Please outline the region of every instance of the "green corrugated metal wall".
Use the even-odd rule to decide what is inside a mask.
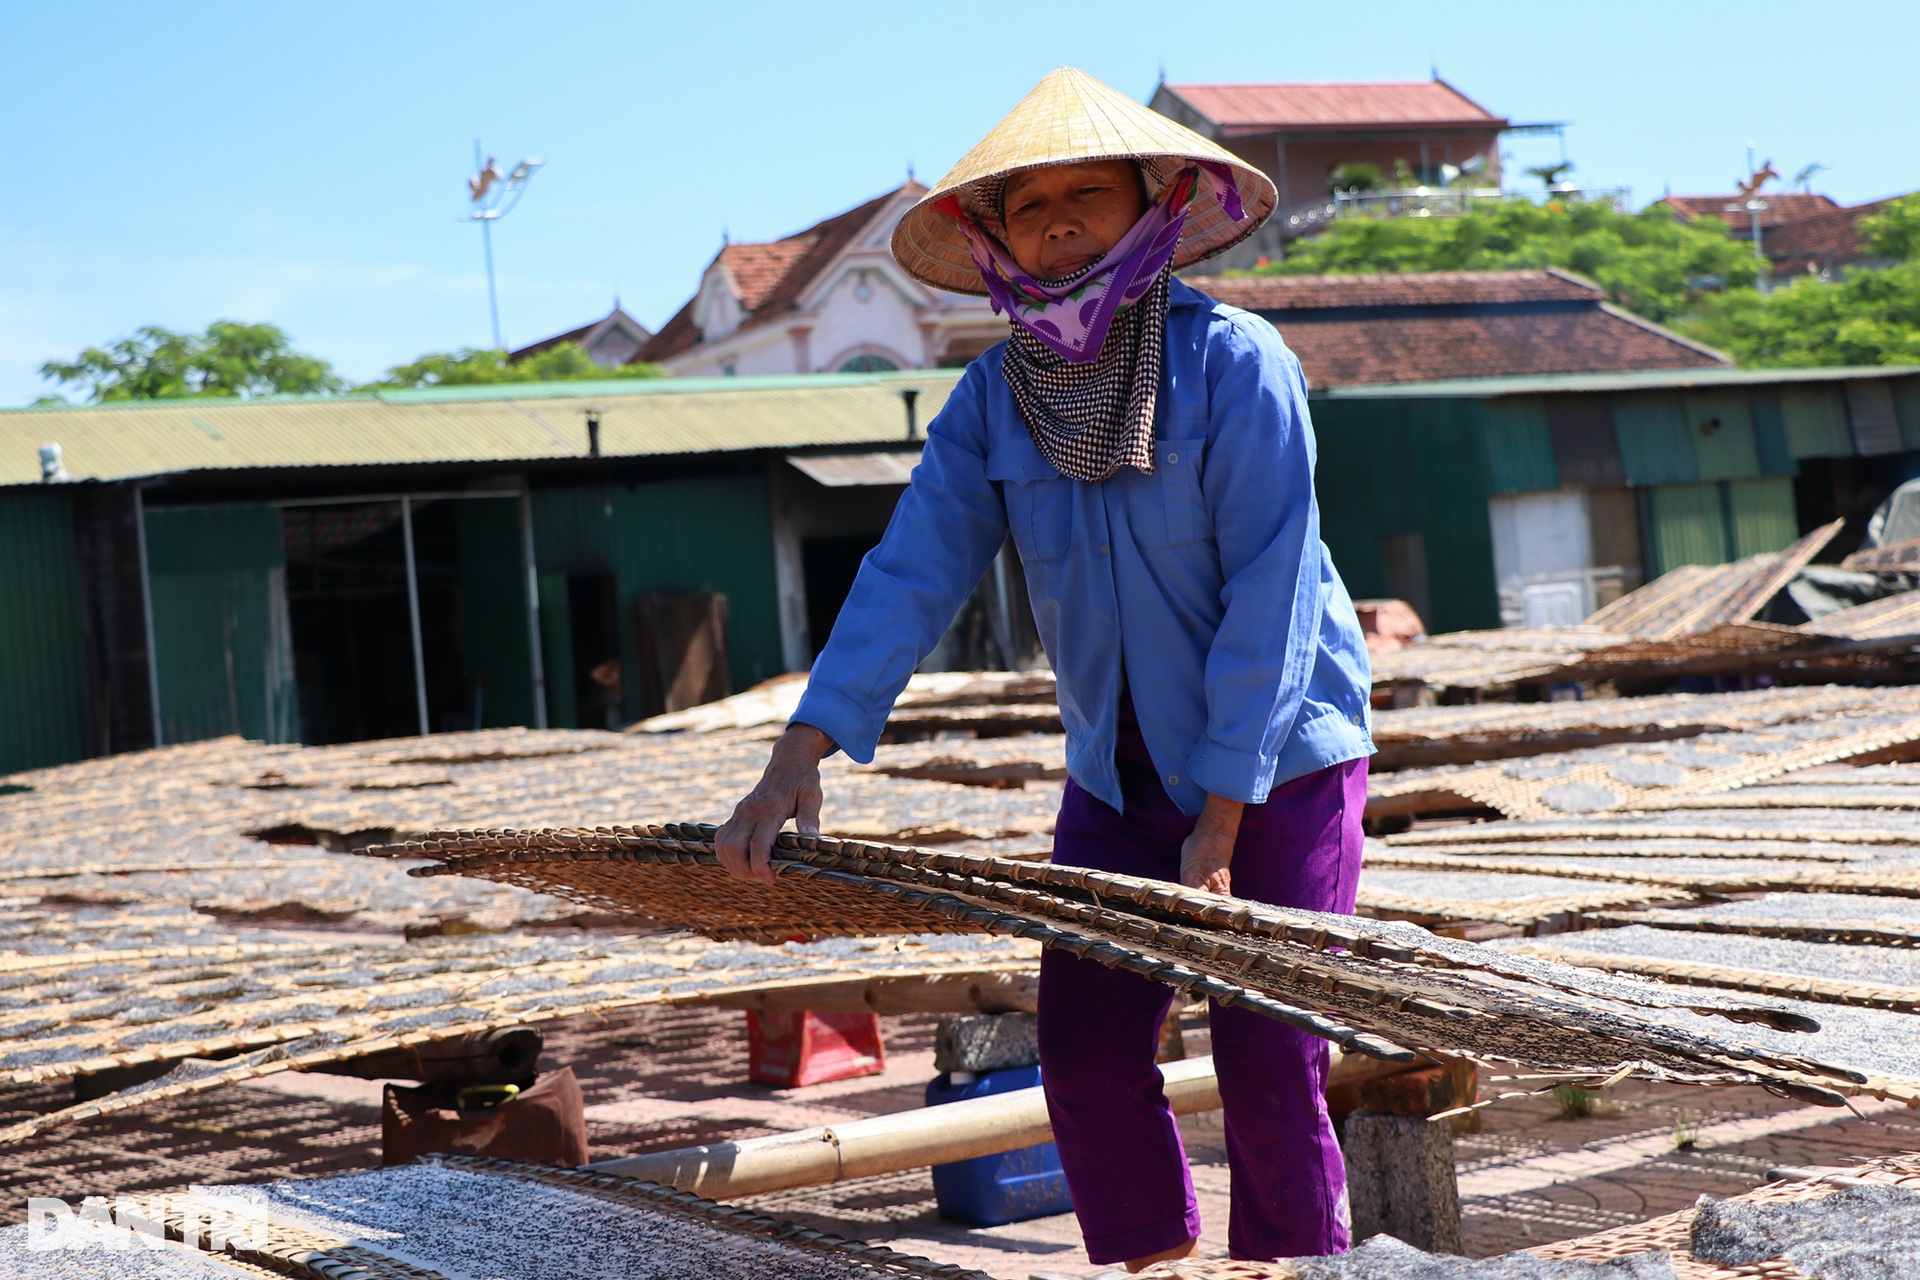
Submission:
[[[1691,392],[1683,398],[1688,433],[1695,453],[1699,479],[1704,480],[1731,480],[1758,476],[1761,472],[1753,424],[1745,391],[1740,389]]]
[[[1745,556],[1782,550],[1799,536],[1791,479],[1782,477],[1760,477],[1737,480],[1651,487],[1649,500],[1653,540],[1651,555],[1655,572],[1664,573],[1681,565],[1722,563]]]
[[[0,774],[69,762],[87,755],[84,625],[72,502],[69,494],[55,491],[0,495],[0,606],[6,613],[0,624]]]
[[[1504,494],[1559,489],[1560,483],[1544,401],[1537,397],[1506,397],[1474,404],[1486,454],[1489,493]]]
[[[1473,401],[1438,400],[1316,401],[1312,410],[1319,448],[1316,490],[1320,498],[1323,537],[1351,594],[1361,598],[1388,594],[1382,536],[1419,531],[1422,535],[1428,569],[1430,631],[1437,632],[1499,626],[1486,500],[1491,467],[1482,444],[1485,416]]]
[[[1749,393],[1749,408],[1753,424],[1756,450],[1761,473],[1768,476],[1795,476],[1799,469],[1788,438],[1781,398],[1777,391],[1761,388]]]
[[[1841,389],[1833,385],[1791,385],[1782,388],[1779,394],[1789,447],[1795,458],[1853,456],[1854,447]]]
[[[1685,407],[1678,394],[1657,392],[1616,395],[1611,402],[1624,475],[1630,486],[1685,484],[1700,479],[1699,458],[1691,443]]]
[[[1653,539],[1652,556],[1656,573],[1664,573],[1682,565],[1723,563],[1729,559],[1719,483],[1652,486],[1650,495]]]
[[[1729,482],[1727,488],[1730,520],[1733,539],[1732,554],[1735,558],[1782,550],[1799,537],[1792,483],[1790,479],[1769,477]]]
[[[464,610],[466,656],[469,678],[484,682],[481,727],[529,726],[535,723],[524,553],[518,502],[513,499],[476,499],[456,504],[459,573]]]
[[[163,737],[169,744],[232,734],[269,742],[296,742],[298,717],[291,634],[286,595],[282,522],[276,506],[146,512],[146,530]]]
[[[1892,386],[1903,444],[1907,450],[1920,450],[1920,378],[1910,377],[1892,380]]]
[[[767,482],[764,476],[691,479],[639,485],[536,491],[533,496],[536,557],[541,572],[553,574],[611,572],[615,575],[624,669],[638,671],[633,630],[633,597],[644,590],[710,590],[727,595],[731,680],[736,691],[783,671]],[[638,715],[639,680],[625,680],[629,714]],[[550,679],[556,670],[550,658],[547,668]]]
[[[537,579],[544,674],[549,728],[579,729],[573,657],[573,637],[569,608],[567,577],[563,573],[540,572]]]

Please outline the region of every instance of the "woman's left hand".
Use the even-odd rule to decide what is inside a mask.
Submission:
[[[1181,882],[1183,886],[1225,895],[1232,894],[1230,866],[1243,809],[1242,803],[1210,794],[1194,829],[1183,843],[1181,859]]]

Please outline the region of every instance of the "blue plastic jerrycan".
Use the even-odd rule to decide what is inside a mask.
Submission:
[[[987,1227],[1068,1212],[1072,1206],[1055,1143],[1049,1142],[1017,1150],[934,1166],[931,1170],[940,1214]],[[977,1073],[942,1074],[928,1083],[926,1103],[930,1106],[1039,1086],[1041,1077],[1038,1065]]]

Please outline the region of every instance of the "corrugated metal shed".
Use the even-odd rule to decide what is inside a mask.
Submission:
[[[38,446],[60,442],[67,470],[77,479],[115,479],[202,470],[550,459],[588,456],[586,410],[598,410],[603,456],[643,456],[893,442],[907,437],[902,390],[918,390],[917,415],[923,424],[940,410],[961,373],[955,369],[765,378],[682,379],[443,388],[347,397],[178,400],[70,408],[0,410],[0,486],[39,483]]]
[[[1747,394],[1741,388],[1724,388],[1687,393],[1682,399],[1687,426],[1698,464],[1698,476],[1704,480],[1727,480],[1754,477],[1760,475],[1760,466]]]
[[[287,600],[281,515],[277,507],[265,506],[149,512],[145,513],[163,735],[167,742],[176,743],[234,734],[270,743],[298,740],[293,652]]]
[[[1636,486],[1686,484],[1699,480],[1699,456],[1690,443],[1685,410],[1680,396],[1670,393],[1650,392],[1613,396],[1612,405],[1623,469],[1627,483]]]
[[[1490,493],[1504,494],[1558,489],[1561,484],[1544,402],[1538,397],[1514,397],[1485,402],[1478,406],[1487,459]]]
[[[534,491],[532,502],[536,556],[544,578],[553,576],[556,599],[563,602],[565,574],[612,573],[621,602],[645,590],[717,591],[728,596],[729,663],[734,687],[740,690],[783,670],[767,484],[763,476],[685,479],[634,486],[589,487]],[[629,602],[618,616],[624,670],[639,671],[634,619]],[[628,679],[624,689],[630,715],[642,715],[639,680]],[[546,661],[550,688],[559,683],[561,664],[549,653]],[[543,585],[543,622],[549,611]]]
[[[1842,392],[1836,385],[1803,385],[1785,387],[1779,392],[1789,448],[1795,458],[1852,456],[1853,445]]]
[[[76,759],[87,753],[83,621],[72,503],[67,493],[49,492],[22,495],[0,504],[0,606],[11,619],[33,619],[34,626],[0,626],[0,774]]]
[[[1920,366],[1861,366],[1843,367],[1774,369],[1706,368],[1650,370],[1584,374],[1554,374],[1396,384],[1357,385],[1335,388],[1317,394],[1327,399],[1444,398],[1486,399],[1503,396],[1567,393],[1607,393],[1737,386],[1754,387],[1782,384],[1841,383],[1857,379],[1908,379],[1920,377]]]

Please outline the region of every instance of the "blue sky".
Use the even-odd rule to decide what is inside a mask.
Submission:
[[[935,178],[1051,67],[1071,63],[1142,99],[1162,71],[1176,81],[1422,79],[1431,67],[1489,108],[1516,120],[1568,120],[1567,149],[1585,183],[1631,186],[1637,204],[1674,192],[1724,191],[1742,170],[1748,138],[1785,174],[1820,160],[1819,188],[1848,203],[1920,187],[1920,98],[1911,92],[1920,5],[1869,0],[1711,5],[1691,0],[1535,3],[1040,3],[570,3],[549,8],[490,0],[299,3],[39,4],[0,2],[0,406],[26,403],[48,390],[36,367],[152,323],[196,329],[217,318],[271,322],[357,380],[426,351],[489,343],[479,230],[460,221],[475,136],[509,164],[531,153],[548,163],[495,239],[505,337],[517,345],[602,315],[616,292],[631,314],[657,326],[685,299],[727,228],[736,239],[774,238],[899,184],[909,167]],[[1554,157],[1551,139],[1512,142],[1519,167]]]

